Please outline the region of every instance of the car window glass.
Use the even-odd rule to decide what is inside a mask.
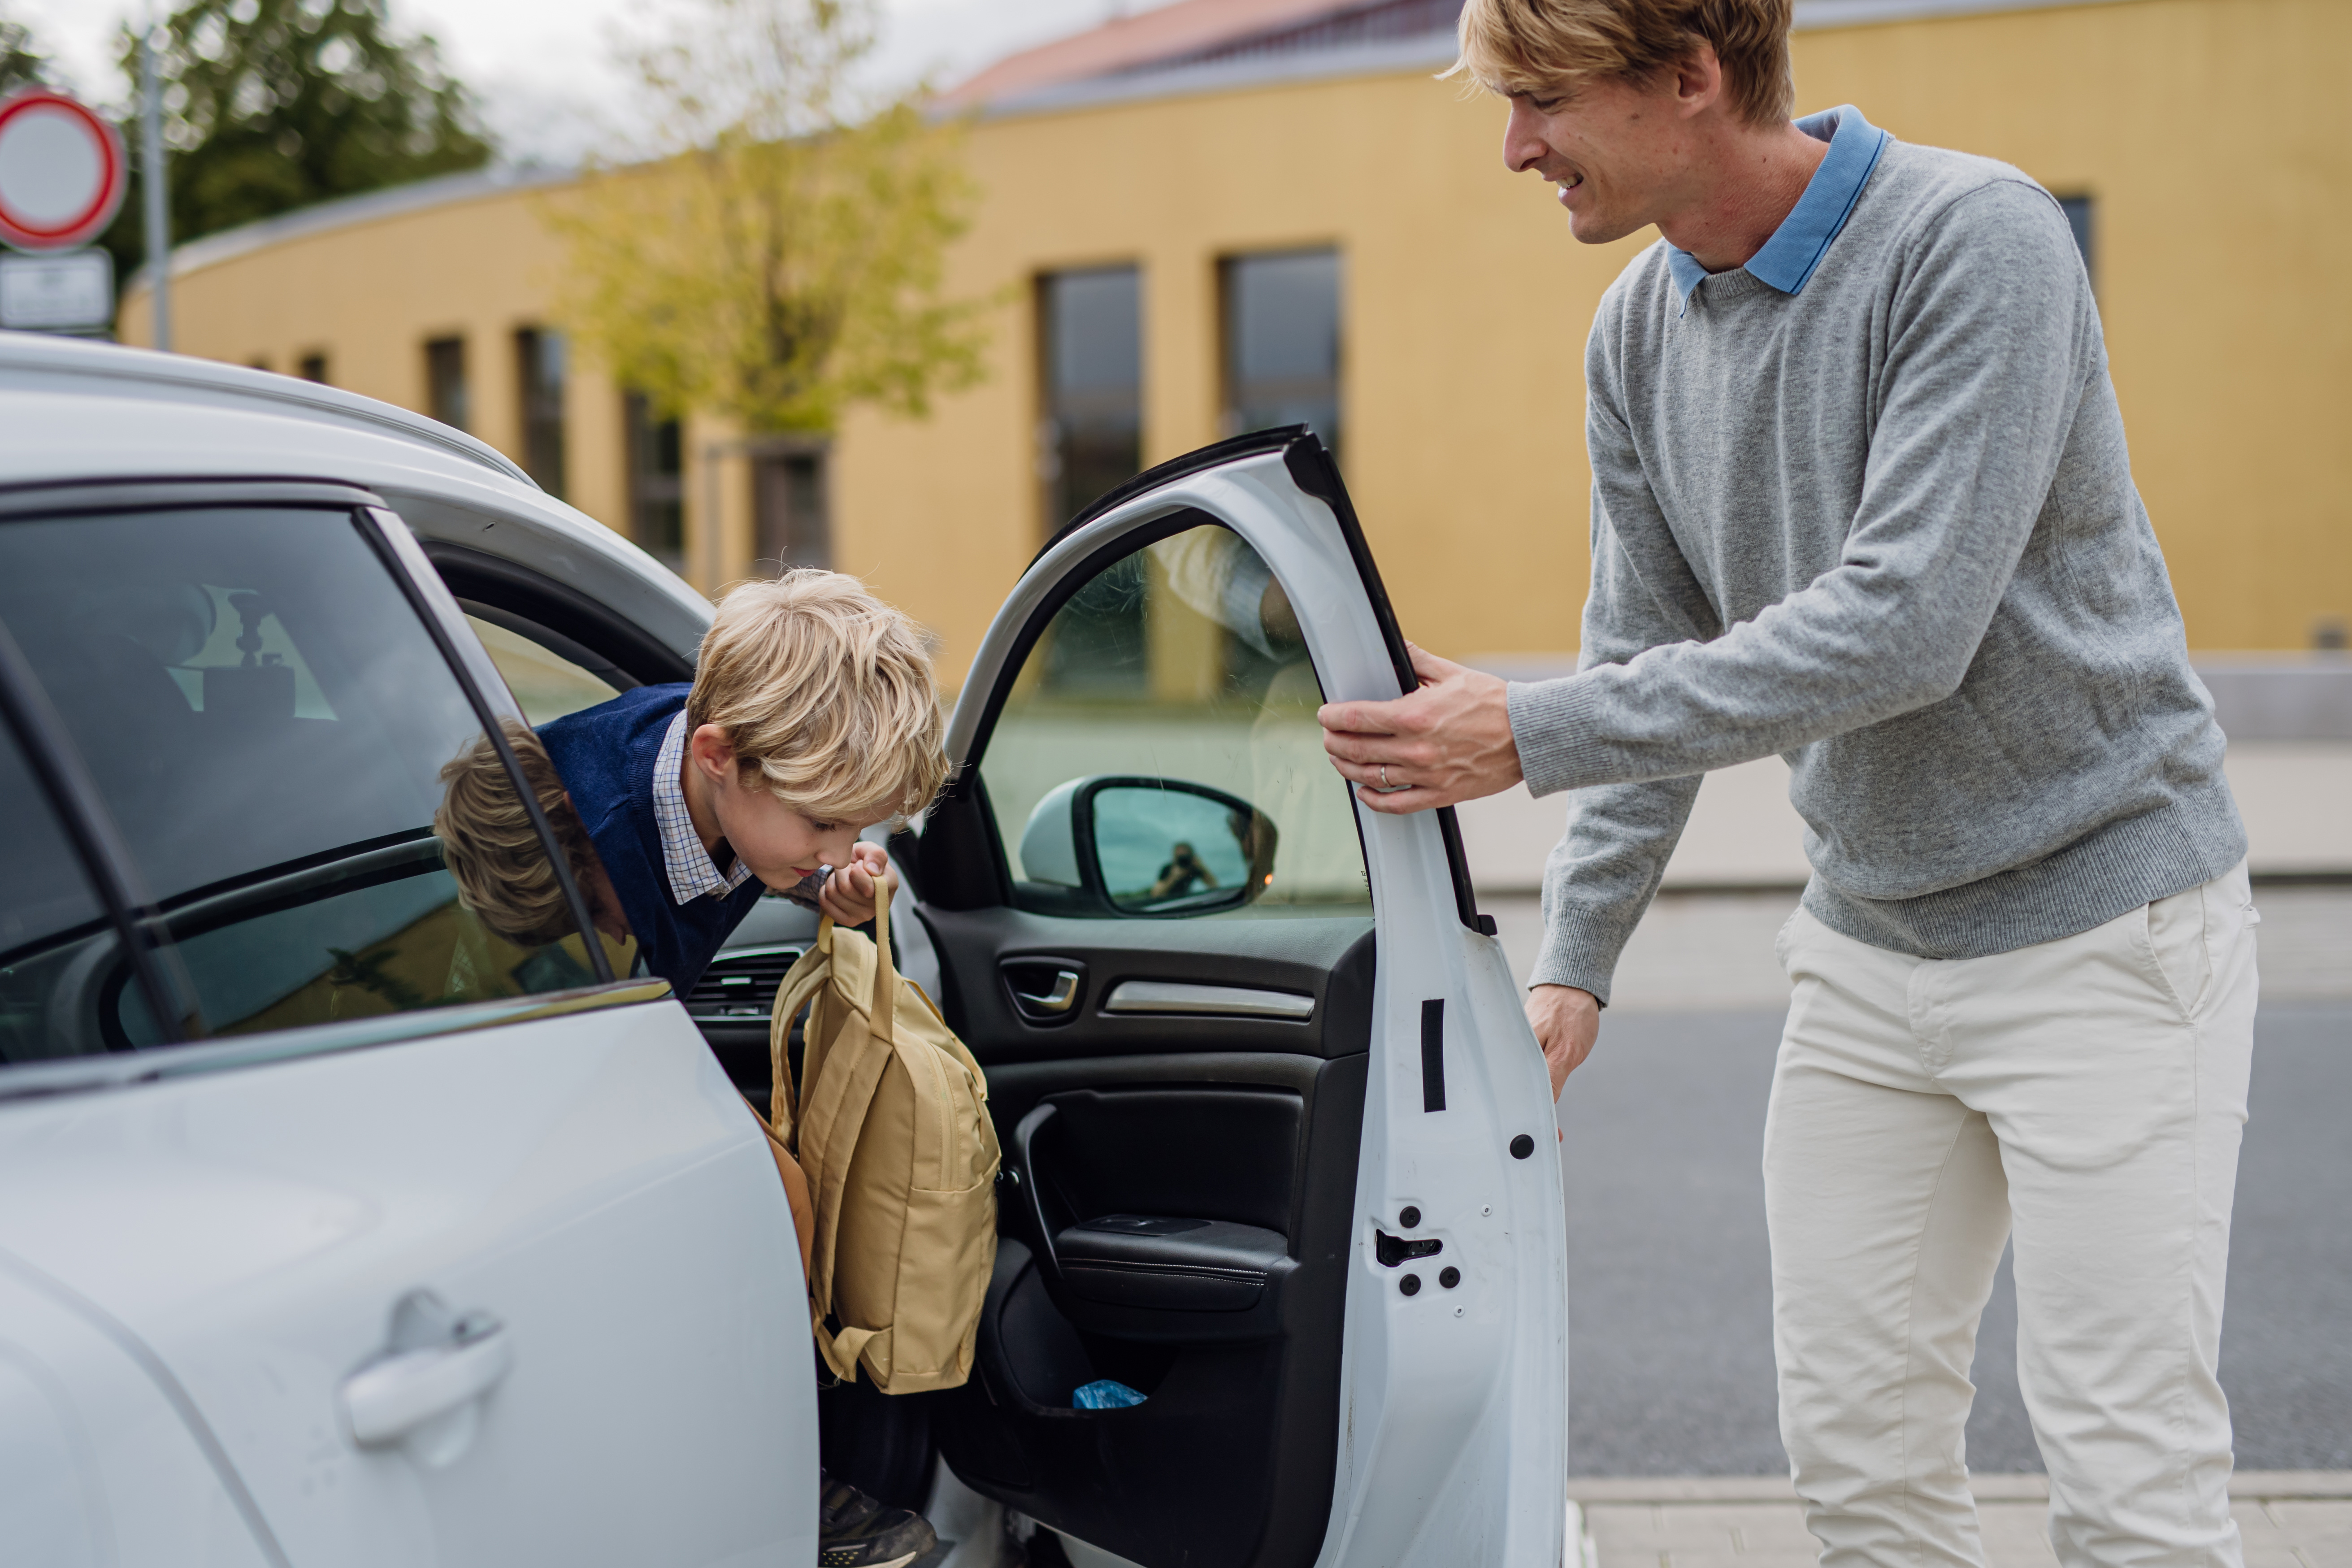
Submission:
[[[1050,620],[1024,661],[989,740],[981,771],[1024,908],[1105,916],[1256,916],[1360,912],[1370,908],[1369,889],[1349,788],[1326,761],[1315,716],[1322,693],[1287,596],[1258,553],[1229,529],[1204,523],[1139,549],[1096,571]]]
[[[89,517],[0,524],[0,614],[25,650],[80,752],[167,923],[197,994],[193,1032],[242,1033],[554,990],[593,983],[591,962],[513,784],[483,739],[470,704],[394,579],[346,511],[255,508]],[[436,824],[447,769],[472,781],[475,815],[488,814],[497,877],[476,879],[465,899]],[[112,1044],[147,1044],[162,1037],[121,966],[96,977]],[[531,887],[531,897],[501,898],[508,885]]]
[[[8,826],[0,835],[0,1065],[102,1050],[95,1013],[72,1005],[82,990],[78,977],[96,966],[110,966],[120,947],[112,928],[44,793],[33,778],[13,737],[0,727],[0,820]]]
[[[467,617],[530,723],[536,726],[604,702],[619,693],[613,684],[516,631],[471,615]]]

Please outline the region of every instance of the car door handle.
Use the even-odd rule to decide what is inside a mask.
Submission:
[[[1067,1012],[1076,1002],[1081,976],[1073,970],[1063,969],[1055,972],[1051,988],[1048,992],[1039,994],[1015,990],[1015,999],[1026,1007],[1045,1015],[1057,1016]]]
[[[455,1458],[471,1442],[479,1400],[508,1374],[514,1362],[510,1339],[502,1322],[478,1311],[455,1321],[446,1342],[385,1355],[359,1369],[341,1385],[340,1400],[354,1440],[365,1448],[403,1444],[421,1461],[436,1466]]]

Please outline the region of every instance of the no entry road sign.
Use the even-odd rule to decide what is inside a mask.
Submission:
[[[121,137],[112,126],[86,106],[59,93],[36,88],[0,101],[0,240],[21,250],[65,250],[84,244],[102,231],[121,204],[126,182],[126,159]]]

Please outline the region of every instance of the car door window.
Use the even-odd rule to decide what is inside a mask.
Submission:
[[[1369,886],[1348,787],[1326,761],[1315,716],[1322,693],[1286,593],[1256,552],[1230,529],[1204,522],[1146,544],[1095,571],[1042,628],[999,713],[981,769],[1022,907],[1043,912],[1134,918],[1357,913],[1370,909]]]
[[[530,723],[536,726],[598,704],[619,694],[619,689],[607,679],[516,630],[471,614],[467,618]]]
[[[240,1034],[591,984],[593,963],[467,697],[351,512],[289,508],[221,508],[19,521],[0,526],[0,614],[41,679],[166,922],[195,994],[185,1034]],[[473,804],[509,819],[499,879],[475,879],[464,899],[435,825],[450,778],[474,780]],[[163,1036],[121,964],[89,978],[110,1045],[149,1045]],[[535,881],[538,903],[520,916],[513,906]],[[49,936],[46,954],[70,940],[68,928]]]
[[[95,1016],[74,1005],[80,977],[99,963],[110,963],[119,946],[112,927],[49,803],[31,773],[13,736],[0,728],[0,820],[8,826],[0,836],[0,1065],[102,1050]]]

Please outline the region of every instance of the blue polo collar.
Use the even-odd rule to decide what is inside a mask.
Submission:
[[[1764,246],[1746,264],[1745,270],[1771,288],[1792,297],[1801,291],[1848,218],[1853,205],[1891,136],[1868,123],[1854,106],[1848,105],[1800,119],[1795,124],[1808,134],[1829,142],[1829,150],[1794,208]],[[1709,275],[1695,257],[1667,242],[1667,262],[1684,308],[1696,287]]]

